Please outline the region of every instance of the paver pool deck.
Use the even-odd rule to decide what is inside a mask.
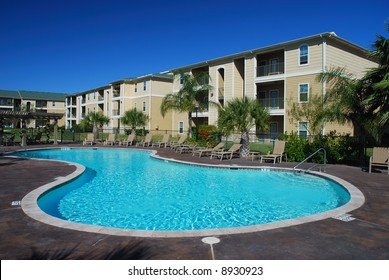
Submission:
[[[221,242],[213,245],[215,259],[299,260],[323,260],[355,259],[366,260],[389,259],[389,177],[385,171],[370,174],[361,168],[341,165],[327,165],[326,173],[342,178],[357,187],[365,195],[365,203],[359,208],[349,213],[356,219],[346,222],[333,218],[287,227],[250,233],[225,235],[218,236]],[[56,227],[34,220],[25,214],[20,205],[12,205],[12,201],[21,201],[26,194],[42,185],[55,181],[59,177],[67,176],[75,171],[75,166],[60,162],[34,160],[8,157],[4,155],[0,157],[0,259],[29,259],[33,251],[62,250],[71,250],[80,257],[92,251],[96,254],[107,252],[124,244],[138,241],[146,251],[146,259],[189,260],[211,259],[210,246],[201,241],[202,237],[172,238],[161,238],[118,236],[78,231]],[[209,157],[196,158],[189,154],[179,154],[169,149],[151,148],[156,150],[159,156],[178,160],[210,164],[226,164],[248,166],[272,166],[274,165],[243,158],[236,158],[229,161],[210,160]],[[293,167],[296,163],[280,163],[276,167]],[[78,145],[66,145],[66,147],[81,147]],[[21,147],[10,147],[12,151]]]

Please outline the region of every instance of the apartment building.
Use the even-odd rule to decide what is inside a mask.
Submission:
[[[67,96],[66,100],[67,120],[66,127],[70,128],[80,123],[85,116],[90,112],[99,112],[110,118],[110,123],[103,128],[112,129],[122,132],[125,127],[121,124],[120,119],[123,115],[125,111],[135,108],[148,116],[149,120],[145,129],[152,130],[172,130],[172,117],[174,113],[169,114],[162,118],[160,112],[160,107],[163,97],[167,94],[171,92],[173,75],[169,73],[161,73],[157,74],[152,74],[139,77],[119,80],[102,87],[76,94]]]
[[[366,70],[378,64],[368,58],[364,49],[339,37],[335,33],[331,32],[316,35],[244,52],[171,70],[192,73],[199,71],[208,73],[213,90],[206,98],[223,106],[232,98],[246,96],[257,99],[270,111],[270,138],[276,138],[280,133],[296,131],[302,136],[308,136],[309,124],[307,120],[294,121],[288,113],[292,103],[307,103],[312,95],[325,95],[327,84],[316,81],[317,76],[325,70],[337,67],[344,67],[348,72],[353,74],[357,77],[362,77]],[[210,106],[209,110],[193,116],[195,124],[216,124],[218,115],[217,109]],[[354,133],[351,124],[342,125],[335,123],[326,123],[325,131],[335,130],[340,133]],[[176,77],[173,82],[173,91],[178,91],[180,87],[180,78]]]
[[[54,113],[65,114],[65,101],[66,95],[59,93],[44,92],[15,90],[0,90],[0,110],[9,111],[32,111],[50,113]],[[27,124],[28,128],[33,128],[46,125],[46,120],[29,120]],[[16,122],[8,123],[6,125],[13,127],[20,127],[20,123]],[[65,123],[65,117],[58,120],[58,126],[63,126]]]
[[[199,97],[199,102],[210,100],[224,106],[235,97],[241,97],[246,96],[260,100],[261,104],[269,110],[270,116],[270,138],[276,138],[280,133],[296,131],[302,136],[308,136],[309,124],[307,120],[294,120],[288,112],[292,103],[307,103],[312,96],[317,95],[325,96],[327,85],[317,81],[317,75],[327,69],[338,67],[343,67],[357,77],[361,77],[366,70],[378,64],[367,57],[366,50],[338,36],[332,32],[327,32],[299,39],[251,50],[174,69],[157,74],[116,81],[106,86],[67,97],[66,107],[67,111],[67,128],[80,122],[84,115],[91,111],[99,111],[110,117],[111,121],[107,128],[114,128],[121,129],[120,118],[127,109],[136,108],[145,113],[149,118],[148,130],[168,130],[183,133],[187,130],[187,114],[171,111],[163,118],[160,113],[160,105],[164,96],[169,93],[174,93],[180,90],[182,81],[179,75],[173,76],[174,71],[186,73],[207,72],[211,78],[206,82],[214,88],[207,95]],[[210,107],[204,111],[192,113],[194,125],[209,124],[217,125],[218,111],[216,107]],[[353,133],[353,128],[350,124],[343,125],[332,123],[326,123],[325,131],[335,130],[340,133]]]

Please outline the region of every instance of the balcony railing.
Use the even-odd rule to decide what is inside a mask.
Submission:
[[[98,97],[98,101],[104,101],[104,96],[99,95]]]
[[[284,99],[279,97],[277,98],[260,98],[259,100],[263,107],[264,107],[270,110],[284,109]]]
[[[283,74],[284,72],[284,64],[283,62],[281,63],[276,63],[260,66],[257,67],[257,77],[260,77],[274,75]]]
[[[115,116],[120,116],[120,110],[116,109],[113,109],[112,111],[112,115]]]

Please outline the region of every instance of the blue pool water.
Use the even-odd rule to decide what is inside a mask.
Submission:
[[[187,230],[238,227],[259,224],[305,216],[326,211],[346,204],[350,198],[349,193],[335,182],[316,176],[271,171],[237,170],[199,167],[153,159],[146,151],[98,149],[55,149],[46,150],[19,152],[17,156],[51,159],[57,159],[79,163],[87,167],[86,172],[77,179],[45,194],[37,202],[42,210],[51,215],[74,222],[118,228],[149,230]]]

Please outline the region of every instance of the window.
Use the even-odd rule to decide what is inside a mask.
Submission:
[[[309,89],[309,85],[307,84],[299,84],[299,102],[304,103],[308,102]]]
[[[180,76],[180,81],[179,82],[181,86],[184,82],[184,74],[181,73]]]
[[[146,80],[144,80],[143,83],[143,90],[146,91]]]
[[[133,105],[134,110],[137,110],[137,104],[136,101]]]
[[[184,131],[184,122],[180,121],[179,124],[179,128],[178,131],[179,129],[179,134],[182,134]]]
[[[137,83],[135,83],[134,88],[134,92],[137,92],[137,86],[138,88]]]
[[[302,45],[301,47],[300,45],[299,52],[300,52],[299,57],[299,63],[300,65],[304,65],[308,64],[308,45]]]
[[[299,122],[299,129],[298,127],[299,133],[299,137],[303,138],[307,138],[308,136],[308,122]]]
[[[55,107],[56,103],[55,105],[55,101],[52,101],[52,107]]]
[[[94,92],[94,96],[93,99],[96,99],[96,92]]]
[[[278,137],[278,123],[270,123],[270,139],[272,140],[276,140]]]
[[[145,100],[142,104],[142,111],[145,112],[146,112],[146,104]]]

